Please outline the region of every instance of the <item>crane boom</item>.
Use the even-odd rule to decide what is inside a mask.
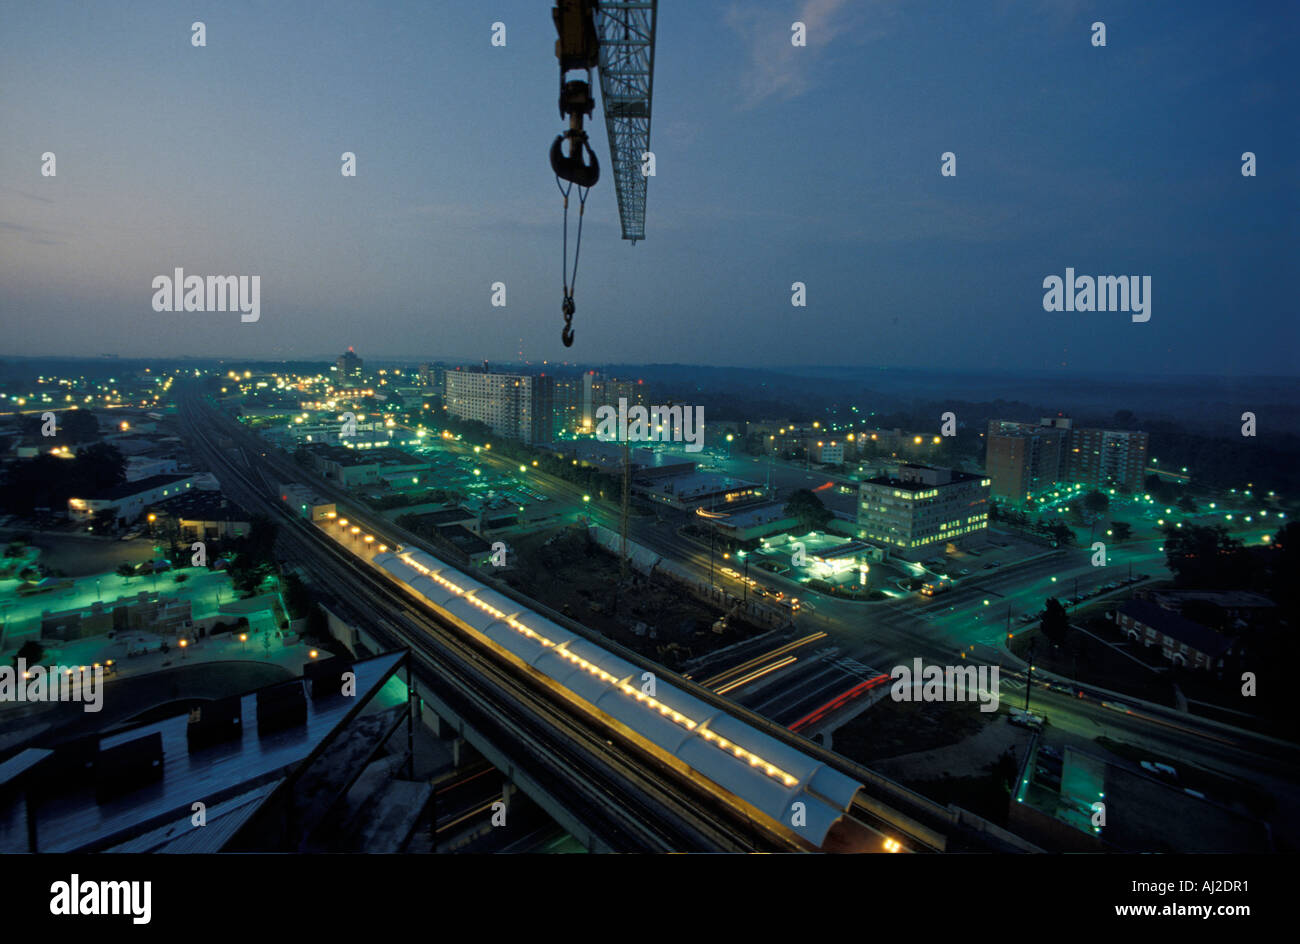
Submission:
[[[597,0],[595,22],[599,45],[599,69],[602,103],[605,117],[623,238],[634,243],[645,236],[645,208],[648,177],[641,171],[645,156],[649,152],[655,35],[657,15],[657,0]]]
[[[553,140],[549,157],[563,201],[562,287],[563,343],[567,348],[574,343],[573,319],[576,309],[574,298],[587,193],[600,179],[600,167],[582,124],[595,108],[591,87],[591,68],[598,68],[623,238],[635,242],[644,237],[647,176],[653,173],[653,157],[649,152],[651,105],[657,0],[557,0],[551,14],[557,31],[556,54],[559,63],[560,81],[559,110],[570,126]],[[572,271],[567,260],[569,196],[575,186],[578,192],[578,220]],[[569,73],[580,70],[587,76],[570,80]]]

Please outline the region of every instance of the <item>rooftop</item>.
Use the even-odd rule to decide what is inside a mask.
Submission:
[[[131,482],[126,482],[91,496],[86,497],[91,500],[116,500],[133,496],[193,478],[193,473],[170,473],[157,475]]]
[[[240,506],[226,498],[219,491],[201,490],[188,490],[173,498],[168,498],[158,503],[153,507],[178,519],[212,521],[249,521],[250,517],[248,512]]]
[[[1186,618],[1177,613],[1146,600],[1135,599],[1126,602],[1119,607],[1119,612],[1138,622],[1210,656],[1218,656],[1232,647],[1232,640],[1216,631]]]
[[[908,491],[920,491],[950,485],[965,483],[981,479],[982,475],[954,470],[915,464],[905,464],[900,467],[898,477],[883,475],[864,480],[862,484],[878,485]]]

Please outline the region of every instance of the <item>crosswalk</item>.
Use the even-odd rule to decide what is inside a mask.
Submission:
[[[865,664],[854,659],[845,657],[835,660],[834,665],[849,674],[861,679],[865,680],[877,677],[882,673]]]

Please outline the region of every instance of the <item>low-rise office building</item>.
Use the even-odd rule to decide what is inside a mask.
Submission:
[[[861,482],[858,518],[858,538],[883,545],[897,556],[912,560],[921,559],[950,543],[961,544],[986,534],[990,480],[980,475],[919,465],[902,464],[897,476],[881,476]]]

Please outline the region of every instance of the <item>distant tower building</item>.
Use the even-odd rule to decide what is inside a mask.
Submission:
[[[360,380],[362,376],[363,361],[355,353],[354,348],[350,346],[335,362],[336,369],[342,378],[350,380]]]
[[[647,406],[649,394],[646,387],[641,380],[634,381],[608,377],[598,371],[589,371],[582,376],[581,418],[583,429],[587,431],[594,430],[597,421],[596,414],[600,407],[605,406],[618,407],[620,398],[626,399],[628,406],[637,405]]]

